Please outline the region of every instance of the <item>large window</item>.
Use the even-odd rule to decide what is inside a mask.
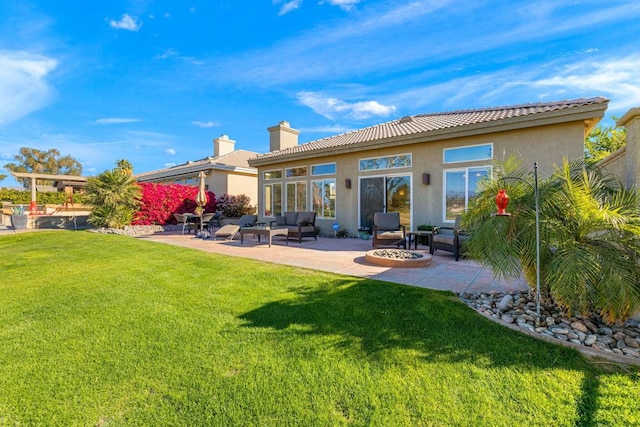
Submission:
[[[297,167],[287,168],[285,170],[285,174],[287,178],[296,177],[303,177],[307,176],[307,169],[306,165],[301,167]]]
[[[313,210],[319,218],[329,218],[334,219],[336,216],[336,184],[335,179],[326,179],[324,180],[320,180],[312,181],[312,190]]]
[[[279,170],[275,170],[265,171],[264,174],[264,178],[265,180],[278,179],[282,178],[282,170],[278,169]]]
[[[326,175],[335,174],[336,172],[336,163],[327,163],[325,164],[312,165],[311,168],[311,176]]]
[[[411,167],[412,163],[412,159],[411,154],[403,154],[399,155],[364,159],[360,159],[359,164],[359,170],[364,171],[399,168],[407,167]]]
[[[282,183],[273,183],[269,184],[264,184],[264,198],[265,204],[264,209],[263,216],[268,217],[273,217],[282,214]]]
[[[481,145],[477,145],[445,149],[443,153],[443,161],[445,164],[450,163],[456,163],[470,161],[474,161],[487,160],[493,158],[493,144],[483,144]]]
[[[444,170],[445,204],[444,217],[444,221],[454,221],[456,216],[464,211],[468,205],[477,195],[477,188],[478,182],[483,178],[491,175],[491,166],[483,166],[452,170]]]
[[[307,211],[307,185],[306,181],[299,181],[295,182],[286,182],[286,207],[285,211]]]

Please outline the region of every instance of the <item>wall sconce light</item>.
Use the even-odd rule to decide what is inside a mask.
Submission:
[[[351,179],[345,179],[345,187],[348,189],[352,188],[351,187]]]
[[[422,183],[425,185],[430,185],[430,174],[428,173],[423,173],[422,176]]]

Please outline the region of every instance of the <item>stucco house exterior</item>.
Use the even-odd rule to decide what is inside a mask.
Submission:
[[[550,175],[564,158],[572,159],[584,157],[584,138],[603,116],[608,106],[608,99],[597,97],[569,100],[408,116],[373,126],[298,145],[299,132],[284,121],[270,128],[270,151],[250,159],[248,164],[258,170],[258,213],[261,221],[268,222],[277,215],[286,211],[316,211],[316,224],[325,233],[331,233],[334,222],[354,236],[359,226],[370,226],[374,212],[398,211],[403,224],[413,229],[422,224],[442,226],[453,222],[457,213],[462,212],[474,195],[477,179],[492,173],[491,158],[501,159],[514,152],[521,157],[524,165],[538,161],[540,176]]]
[[[250,197],[252,205],[257,205],[257,170],[248,164],[248,159],[255,157],[258,153],[251,151],[235,149],[235,141],[230,139],[227,135],[223,135],[213,140],[213,156],[198,160],[188,162],[167,168],[143,173],[136,175],[137,182],[150,182],[170,184],[198,185],[198,174],[203,170],[206,175],[206,184],[207,190],[211,191],[218,197],[224,194],[236,195],[244,194]]]
[[[626,144],[607,157],[598,162],[598,165],[619,178],[627,188],[640,185],[640,107],[636,107],[631,109],[615,122],[617,127],[626,127]]]

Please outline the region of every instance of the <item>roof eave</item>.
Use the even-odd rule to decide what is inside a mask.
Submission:
[[[173,169],[156,172],[152,172],[141,174],[136,176],[136,180],[140,182],[146,182],[161,179],[174,178],[191,174],[202,171],[211,172],[216,170],[240,173],[253,175],[257,175],[257,169],[250,167],[244,167],[211,163],[202,163],[204,164],[186,165]]]

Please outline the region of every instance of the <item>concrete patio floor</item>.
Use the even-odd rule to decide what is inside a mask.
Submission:
[[[508,282],[494,278],[492,270],[483,268],[473,261],[463,258],[456,262],[450,253],[438,250],[433,257],[431,266],[420,268],[393,268],[376,266],[365,262],[365,253],[372,249],[370,241],[353,238],[344,238],[318,237],[317,241],[308,238],[299,243],[292,239],[287,246],[282,237],[274,237],[272,246],[268,247],[263,237],[260,243],[252,236],[245,236],[243,245],[239,240],[217,240],[196,238],[192,235],[183,235],[165,232],[138,237],[151,241],[201,250],[216,253],[330,272],[439,290],[447,290],[455,292],[509,292],[528,288],[523,278]],[[418,246],[418,250],[428,253],[428,247]]]

